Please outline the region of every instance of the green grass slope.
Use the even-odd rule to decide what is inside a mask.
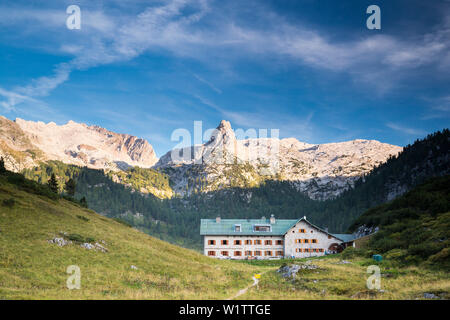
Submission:
[[[265,267],[245,265],[229,261],[221,261],[212,259],[190,250],[178,247],[154,238],[118,222],[81,207],[75,203],[56,197],[51,198],[39,189],[38,184],[11,184],[8,180],[15,180],[0,174],[0,299],[208,299],[227,298],[252,282],[251,276],[256,272],[264,271]],[[101,243],[107,248],[108,252],[84,249],[77,241],[62,247],[47,241],[66,232],[66,238]],[[78,265],[81,271],[81,289],[68,290],[65,283],[70,275],[65,272],[69,265]],[[131,268],[133,264],[138,270]]]
[[[391,202],[372,208],[358,218],[350,228],[350,231],[354,231],[360,226],[379,227],[379,231],[371,238],[367,247],[374,252],[384,254],[388,257],[394,258],[402,264],[412,264],[425,263],[437,268],[443,268],[450,271],[450,176],[446,176],[432,179]]]

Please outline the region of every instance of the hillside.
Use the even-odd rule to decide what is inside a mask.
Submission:
[[[251,275],[256,272],[263,271],[264,267],[249,266],[211,259],[190,250],[184,249],[154,238],[118,222],[114,221],[50,193],[46,187],[21,179],[18,174],[0,175],[0,299],[185,299],[205,299],[226,298],[251,283]],[[66,281],[69,276],[65,271],[69,265],[78,265],[81,270],[81,290],[67,290]],[[85,242],[108,249],[107,252],[80,247]],[[56,238],[62,238],[73,243],[63,246],[48,241]]]
[[[144,234],[119,221],[109,219],[51,192],[48,187],[25,179],[20,174],[0,174],[0,299],[221,299],[234,297],[241,299],[431,299],[448,299],[450,290],[448,273],[435,266],[400,266],[387,257],[380,263],[365,257],[349,256],[345,250],[343,254],[316,259],[257,261],[222,261],[203,256],[193,251],[178,247]],[[366,286],[367,266],[377,264],[382,272],[381,290],[368,290]],[[81,290],[68,290],[65,283],[70,275],[65,271],[72,265],[79,266],[81,273]],[[305,266],[295,279],[285,278],[278,270],[286,267],[286,262],[290,265]],[[253,273],[262,274],[258,287],[250,287]]]
[[[436,267],[443,267],[450,271],[450,175],[438,178],[434,178],[392,201],[369,210],[359,217],[351,226],[349,230],[353,232],[359,228],[373,228],[378,227],[379,231],[371,238],[368,244],[370,249],[406,264],[417,264],[423,261]]]

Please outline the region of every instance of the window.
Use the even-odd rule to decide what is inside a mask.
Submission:
[[[312,243],[317,243],[317,239],[312,239]]]
[[[208,256],[215,256],[216,254],[215,253],[217,252],[213,251],[208,251]]]
[[[235,232],[241,232],[241,225],[239,224],[237,224],[233,227],[235,227]]]
[[[276,240],[276,245],[283,245],[283,240]]]
[[[304,243],[309,243],[309,239],[304,239],[304,241],[303,239]]]
[[[270,232],[271,230],[271,226],[265,225],[255,225],[254,227],[254,231],[261,232]]]
[[[222,256],[228,256],[228,251],[221,251]]]
[[[321,248],[320,250],[319,248],[319,252],[324,252],[324,249]]]
[[[216,241],[215,243],[215,240],[208,240],[208,245],[215,245]]]
[[[252,255],[252,251],[245,251],[245,255],[247,256],[251,256]]]
[[[257,256],[261,256],[261,251],[254,251],[254,255]]]
[[[272,245],[272,240],[265,240],[265,245]]]
[[[234,240],[234,245],[241,245],[241,240]]]
[[[328,237],[328,239],[331,239],[332,238],[329,234]]]
[[[265,251],[265,256],[272,256],[272,251]]]
[[[257,245],[261,245],[261,240],[254,240],[254,244]]]
[[[235,251],[234,254],[234,256],[241,256],[242,254],[242,252],[240,251]]]
[[[299,229],[299,233],[304,233],[307,231],[304,229]]]
[[[224,245],[228,245],[228,240],[221,240],[221,244]]]
[[[251,245],[252,244],[252,240],[245,240],[245,244],[247,245]]]
[[[276,256],[283,256],[283,251],[276,251]]]

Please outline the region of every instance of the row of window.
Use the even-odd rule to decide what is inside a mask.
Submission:
[[[297,253],[308,252],[324,252],[324,249],[314,249],[308,248],[310,249],[306,248],[297,248],[296,251]]]
[[[314,243],[314,244],[318,243],[318,240],[316,239],[295,239],[295,243]]]
[[[262,256],[264,253],[264,256],[283,256],[283,251],[272,251],[268,250],[264,251],[257,250],[255,251],[245,251],[244,254],[246,256]],[[220,251],[221,256],[229,256],[229,251]],[[242,256],[242,251],[234,251],[233,254],[235,256]],[[208,251],[208,256],[216,256],[216,251]]]
[[[239,240],[234,240],[234,245],[242,245],[243,242],[246,245],[252,245],[252,244],[256,245],[260,245],[262,244],[262,240],[243,240],[245,241]],[[276,246],[277,245],[283,245],[283,240],[275,240],[274,242]],[[264,245],[272,245],[273,243],[273,241],[271,240],[265,240],[264,243]],[[222,240],[220,241],[221,245],[227,245],[229,244],[229,240]],[[216,240],[208,240],[208,245],[214,245],[216,244]]]

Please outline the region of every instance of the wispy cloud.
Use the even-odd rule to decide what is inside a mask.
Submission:
[[[418,135],[422,136],[426,134],[426,132],[425,131],[420,129],[407,127],[405,126],[390,122],[389,122],[385,124],[389,128],[404,134],[418,136]]]
[[[222,90],[221,90],[215,86],[215,85],[208,81],[198,75],[194,73],[193,75],[196,79],[205,84],[209,87],[214,91],[217,93],[222,94]]]
[[[439,97],[431,99],[428,99],[429,105],[430,105],[427,110],[426,114],[420,119],[424,120],[439,119],[445,118],[450,119],[450,96],[442,96],[444,97]]]
[[[279,129],[281,137],[295,137],[300,138],[304,141],[311,141],[318,132],[317,128],[314,128],[312,121],[314,114],[312,111],[308,113],[303,117],[295,117],[288,115],[284,115],[277,113],[272,113],[265,110],[251,112],[245,111],[234,111],[226,109],[207,99],[198,95],[194,96],[203,104],[218,112],[224,120],[231,121],[232,125],[244,128],[265,129]]]
[[[56,66],[52,74],[32,80],[29,85],[9,90],[19,95],[31,97],[44,96],[69,79],[71,72],[106,64],[131,60],[146,52],[163,50],[173,55],[192,58],[210,64],[218,60],[231,60],[251,56],[262,61],[269,56],[277,57],[281,61],[293,62],[334,73],[348,73],[356,79],[375,85],[387,91],[394,80],[401,79],[403,73],[425,65],[435,65],[441,74],[450,71],[450,19],[430,33],[417,37],[413,40],[400,39],[393,36],[377,35],[355,40],[335,40],[318,30],[299,24],[293,25],[274,13],[255,9],[254,14],[265,21],[263,25],[251,25],[234,17],[225,17],[217,11],[205,0],[169,0],[159,4],[154,3],[135,15],[126,12],[120,15],[109,15],[100,10],[82,10],[82,30],[75,36],[67,37],[67,32],[64,28],[65,17],[59,11],[42,9],[0,8],[0,25],[7,26],[20,24],[24,26],[24,21],[33,21],[28,28],[26,33],[40,35],[47,29],[53,37],[47,37],[45,42],[54,50],[56,44],[47,39],[55,38],[59,40],[57,48],[62,54],[72,54],[74,59]],[[24,100],[10,97],[1,103],[4,108],[10,108]],[[193,76],[219,94],[223,92],[211,83],[198,75]],[[207,28],[203,22],[207,21]]]

